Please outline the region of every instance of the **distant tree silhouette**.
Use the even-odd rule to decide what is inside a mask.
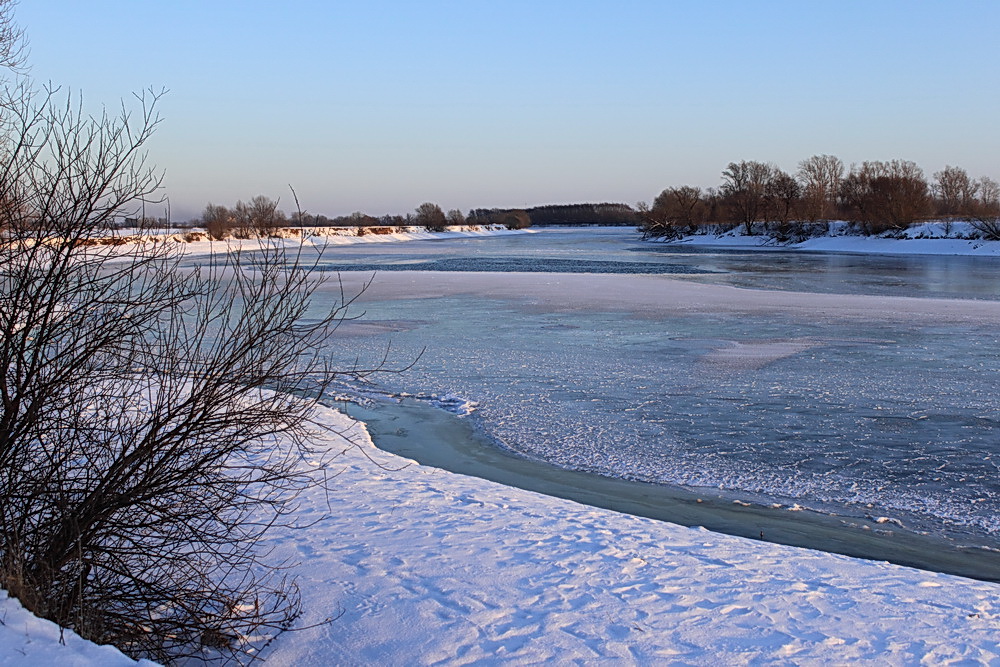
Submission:
[[[975,180],[971,179],[965,170],[958,167],[946,166],[943,170],[934,174],[935,181],[933,188],[936,199],[937,213],[944,216],[962,216],[966,217],[972,214],[974,209],[979,185]]]
[[[538,206],[524,209],[529,216],[532,225],[544,226],[553,225],[634,225],[638,223],[634,209],[626,204],[618,203],[581,203],[579,204],[562,204]]]
[[[790,225],[796,214],[801,198],[802,188],[797,180],[782,170],[775,168],[765,186],[766,199],[771,213],[770,217],[777,225],[776,230],[779,238],[787,238],[792,232]]]
[[[753,223],[761,220],[768,207],[767,186],[777,169],[773,164],[754,161],[742,161],[740,162],[731,162],[722,173],[723,181],[721,192],[733,208],[738,221],[744,225],[744,234],[752,234]]]
[[[853,220],[860,224],[865,233],[876,234],[895,229],[900,231],[929,213],[930,207],[929,187],[921,169],[914,162],[902,160],[864,162],[860,167],[854,168],[841,182],[840,196],[846,210]]]
[[[430,202],[426,202],[417,207],[415,214],[416,224],[423,227],[429,231],[443,231],[447,225],[447,218],[441,207],[436,204]]]
[[[799,163],[797,175],[802,187],[803,213],[806,219],[812,222],[831,219],[835,214],[840,183],[844,173],[844,163],[834,155],[815,155]]]
[[[977,189],[978,195],[975,202],[972,223],[976,230],[985,238],[989,240],[1000,240],[1000,185],[994,180],[987,177],[982,177],[977,182]]]
[[[232,211],[235,219],[234,233],[237,237],[246,239],[267,236],[277,229],[288,224],[287,216],[277,208],[278,202],[263,195],[258,195],[246,203],[239,200]]]
[[[231,211],[224,206],[216,205],[209,203],[206,206],[201,216],[200,222],[205,228],[210,237],[216,240],[220,240],[225,238],[230,235],[235,224],[235,218]]]

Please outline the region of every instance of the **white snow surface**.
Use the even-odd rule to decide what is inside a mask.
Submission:
[[[331,450],[342,451],[334,483],[305,497],[298,515],[307,528],[275,532],[269,540],[276,558],[291,558],[303,592],[304,612],[300,630],[283,634],[262,654],[268,665],[666,664],[1000,664],[1000,585],[739,538],[613,512],[426,467],[375,449],[363,425],[330,408],[320,408],[317,418],[334,428],[322,436]],[[0,665],[114,666],[134,663],[113,648],[96,646],[65,630],[62,645],[58,626],[31,616],[14,599],[0,599]]]
[[[936,221],[915,224],[899,234],[893,235],[867,236],[848,233],[847,222],[830,222],[828,235],[819,236],[796,243],[781,243],[768,236],[760,235],[744,235],[741,228],[718,234],[697,234],[666,242],[676,244],[720,247],[802,250],[806,251],[872,254],[894,254],[1000,256],[1000,242],[976,238],[976,230],[967,222],[954,222],[950,224]]]
[[[117,237],[124,237],[125,243],[95,245],[95,252],[103,251],[110,254],[126,254],[134,251],[137,245],[151,243],[177,243],[187,255],[193,255],[259,248],[262,242],[270,247],[281,246],[292,248],[388,243],[408,241],[435,240],[536,233],[534,229],[509,229],[502,225],[464,226],[449,226],[445,231],[433,232],[420,227],[391,228],[392,233],[373,233],[367,228],[310,227],[302,228],[286,228],[278,230],[272,235],[262,239],[239,239],[209,240],[204,230],[195,228],[187,231],[148,233],[137,230],[124,229],[117,232]]]
[[[280,636],[264,656],[270,665],[378,664],[382,665],[591,663],[658,664],[831,664],[864,661],[881,664],[1000,664],[1000,585],[814,551],[764,543],[613,512],[426,467],[374,449],[363,426],[326,407],[321,418],[346,433],[358,446],[346,447],[332,435],[329,447],[346,449],[330,497],[318,491],[303,504],[300,518],[313,526],[272,536],[277,555],[295,559],[304,595],[304,626],[319,625]]]
[[[17,600],[9,597],[5,591],[0,590],[0,665],[14,665],[28,667],[113,667],[131,665],[152,666],[157,663],[144,660],[137,662],[129,658],[112,646],[99,646],[83,639],[70,630],[61,630],[56,624],[36,617],[24,609]]]

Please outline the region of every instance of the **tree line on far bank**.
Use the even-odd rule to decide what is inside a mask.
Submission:
[[[531,226],[582,225],[637,226],[646,238],[672,238],[700,232],[740,229],[745,234],[764,233],[784,241],[824,233],[830,220],[848,221],[859,234],[878,234],[905,229],[915,222],[934,219],[943,221],[949,234],[951,221],[967,219],[980,237],[1000,240],[1000,184],[988,177],[973,178],[961,167],[947,166],[928,179],[918,165],[908,160],[868,161],[847,168],[839,158],[831,155],[815,155],[801,162],[793,175],[771,163],[756,161],[731,162],[722,172],[720,186],[704,189],[688,185],[667,187],[650,204],[598,203],[560,204],[521,208],[473,208],[465,215],[459,208],[446,211],[433,202],[425,202],[408,214],[374,216],[361,212],[334,217],[298,211],[286,216],[275,201],[262,195],[230,207],[208,204],[194,224],[204,226],[211,238],[250,238],[269,234],[282,227],[358,227],[358,233],[379,233],[413,226],[439,232],[450,226],[501,225],[514,230]]]
[[[203,226],[211,238],[254,238],[267,235],[285,227],[331,227],[367,229],[373,232],[411,227],[421,227],[430,231],[442,231],[449,227],[465,225],[474,226],[500,225],[510,229],[521,229],[536,225],[637,225],[639,221],[636,211],[625,203],[593,203],[550,205],[527,208],[474,208],[465,214],[459,209],[444,210],[435,203],[425,202],[408,214],[374,216],[361,212],[331,218],[324,215],[297,211],[289,215],[277,207],[279,202],[259,194],[248,202],[238,201],[232,208],[209,203],[198,219],[191,221],[191,226]],[[152,227],[168,224],[165,219],[126,220],[126,226],[141,224]]]
[[[876,234],[905,229],[918,221],[940,219],[948,226],[955,220],[968,220],[982,238],[1000,240],[1000,184],[988,177],[973,178],[961,167],[947,166],[928,180],[919,166],[907,160],[866,161],[847,170],[839,158],[829,155],[816,155],[800,162],[794,176],[771,163],[752,161],[731,162],[722,173],[722,184],[717,188],[703,189],[691,186],[668,187],[649,205],[641,201],[636,208],[643,237],[676,237],[709,229],[725,231],[741,227],[744,234],[765,233],[780,239],[802,238],[826,231],[826,220],[846,220],[862,234]]]
[[[359,229],[359,234],[368,228],[374,232],[412,227],[421,227],[429,231],[442,231],[451,226],[497,224],[512,228],[523,228],[532,224],[525,211],[473,211],[468,217],[457,208],[445,212],[438,204],[426,202],[417,207],[414,212],[403,215],[385,215],[378,217],[359,212],[333,218],[321,215],[298,211],[288,216],[278,208],[278,202],[260,194],[248,202],[238,201],[234,207],[228,207],[209,203],[198,220],[192,222],[204,227],[209,236],[215,239],[234,238],[254,238],[268,235],[283,227],[346,227]]]

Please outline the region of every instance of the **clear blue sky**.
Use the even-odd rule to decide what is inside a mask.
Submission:
[[[150,147],[152,160],[164,170],[174,218],[194,217],[209,202],[228,205],[261,193],[290,202],[288,183],[295,187],[305,208],[316,213],[406,213],[426,200],[448,209],[592,201],[648,202],[667,185],[715,186],[729,160],[770,160],[789,171],[810,154],[833,153],[849,164],[869,159],[913,159],[930,175],[948,164],[963,166],[974,176],[1000,177],[1000,39],[1000,1],[847,0],[771,2],[574,1],[227,1],[23,0],[15,13],[28,34],[32,76],[80,91],[93,109],[150,86],[170,89],[161,107],[165,122]]]

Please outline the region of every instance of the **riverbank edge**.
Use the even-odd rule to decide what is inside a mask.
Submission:
[[[764,542],[816,550],[871,561],[884,561],[903,566],[991,582],[1000,582],[1000,553],[983,546],[920,533],[895,524],[881,524],[855,517],[822,513],[792,504],[749,502],[709,489],[696,490],[606,476],[593,472],[567,469],[499,448],[482,429],[468,419],[414,399],[388,400],[362,405],[353,402],[337,403],[335,407],[363,424],[376,448],[427,466],[612,511],[690,527],[699,526],[711,531]]]
[[[913,225],[905,230],[874,236],[867,236],[851,232],[847,222],[830,222],[826,233],[797,241],[782,240],[766,234],[744,235],[741,227],[726,232],[706,234],[692,234],[673,239],[648,239],[650,243],[725,249],[736,248],[743,250],[786,251],[886,255],[946,255],[1000,257],[1000,242],[980,238],[968,222],[929,222]]]

